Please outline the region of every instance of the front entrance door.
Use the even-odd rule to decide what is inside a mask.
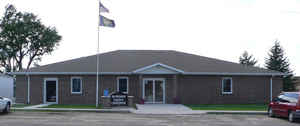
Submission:
[[[58,82],[56,78],[46,78],[44,81],[44,103],[46,103],[57,104],[58,102]]]
[[[151,79],[144,79],[143,82],[143,98],[145,101],[145,103],[155,104],[156,103],[161,103],[159,104],[165,103],[165,80],[163,79],[158,78],[155,78]]]

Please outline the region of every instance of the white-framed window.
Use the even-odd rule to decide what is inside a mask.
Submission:
[[[222,77],[222,94],[232,94],[233,92],[232,86],[233,88],[232,83],[232,78],[228,77],[224,77],[223,79]]]
[[[118,77],[117,80],[117,91],[120,91],[124,93],[128,93],[129,85],[128,77]]]
[[[82,92],[82,78],[80,77],[71,77],[71,93],[74,94],[81,94]]]

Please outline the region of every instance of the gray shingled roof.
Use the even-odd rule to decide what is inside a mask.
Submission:
[[[235,63],[207,57],[175,51],[167,50],[118,50],[100,54],[100,72],[122,72],[129,73],[141,68],[158,63],[170,66],[183,71],[187,73],[230,73],[261,74],[282,74],[282,73],[274,71],[264,69],[256,67],[249,67],[245,66]],[[32,68],[27,71],[29,72],[37,72],[35,73],[44,72],[96,72],[96,54],[91,56],[83,57],[75,59]],[[18,72],[22,74],[22,71]]]

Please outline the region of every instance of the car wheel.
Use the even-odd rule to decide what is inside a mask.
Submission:
[[[269,108],[268,112],[268,116],[271,117],[275,117],[274,113],[272,109],[273,108]]]
[[[291,122],[294,122],[295,121],[294,114],[293,112],[289,112],[288,120]]]
[[[10,106],[11,105],[7,104],[4,110],[4,113],[9,113],[10,111]]]

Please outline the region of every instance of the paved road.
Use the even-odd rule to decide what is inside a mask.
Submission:
[[[0,126],[195,126],[199,125],[204,126],[299,126],[300,123],[290,123],[284,119],[273,118],[269,118],[263,115],[215,115],[211,114],[193,115],[147,115],[125,114],[103,113],[63,112],[16,112],[6,115],[0,115]]]

